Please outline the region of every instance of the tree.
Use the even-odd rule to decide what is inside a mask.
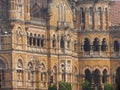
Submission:
[[[57,87],[54,83],[53,85],[49,85],[48,90],[57,90]]]
[[[104,90],[113,90],[113,85],[111,84],[105,84],[104,86]]]
[[[82,86],[83,90],[90,90],[91,89],[91,85],[90,82],[86,81],[82,84]]]
[[[70,83],[66,82],[59,82],[59,90],[72,90],[72,87]]]

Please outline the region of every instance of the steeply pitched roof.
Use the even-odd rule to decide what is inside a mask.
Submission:
[[[113,2],[113,3],[111,7],[111,22],[113,26],[116,25],[120,25],[120,1],[116,0],[118,1]]]

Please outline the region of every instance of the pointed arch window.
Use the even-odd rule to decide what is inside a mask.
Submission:
[[[92,83],[92,75],[89,69],[86,69],[85,72],[85,80],[89,81],[88,82]]]
[[[107,43],[105,38],[102,40],[101,51],[106,51],[107,49]]]
[[[37,39],[36,34],[34,34],[33,41],[33,45],[36,46],[36,37]]]
[[[29,45],[31,46],[33,41],[33,37],[31,32],[30,34],[29,41]]]
[[[85,12],[83,8],[81,8],[80,11],[80,18],[81,22],[80,20],[81,25],[81,29],[85,29]]]
[[[119,43],[116,39],[114,42],[114,50],[115,52],[119,52],[119,46],[120,48]]]
[[[45,43],[45,39],[43,34],[41,40],[41,47],[44,47]]]
[[[108,24],[108,10],[109,9],[105,8],[105,18],[106,28],[107,30]]]
[[[89,10],[89,19],[90,29],[93,29],[94,25],[94,12],[92,7],[90,7]]]
[[[65,43],[64,38],[65,37],[61,36],[60,44],[60,48],[65,48]]]
[[[101,28],[102,20],[102,10],[100,6],[98,9],[98,28],[100,29]]]
[[[54,33],[52,43],[52,47],[55,48],[56,46],[56,37]]]
[[[6,86],[5,85],[5,73],[4,69],[6,69],[6,66],[4,61],[0,59],[0,69],[1,67],[0,74],[0,86]],[[0,88],[1,88],[2,87],[0,87]]]
[[[99,42],[98,38],[95,38],[93,42],[93,51],[97,52],[98,50],[99,52]]]
[[[38,34],[37,43],[38,48],[40,45],[41,40],[40,39],[40,34]]]
[[[85,38],[84,41],[84,51],[88,52],[89,51],[91,50],[90,42],[88,38]]]
[[[108,74],[106,69],[105,68],[103,72],[102,81],[103,83],[107,83],[107,80]]]

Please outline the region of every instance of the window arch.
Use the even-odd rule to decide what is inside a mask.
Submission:
[[[105,38],[103,38],[101,47],[101,51],[106,51],[107,47],[107,43]]]
[[[31,46],[33,41],[33,37],[31,32],[30,34],[29,41],[29,45]]]
[[[80,20],[81,24],[81,29],[85,29],[85,12],[83,8],[81,6],[80,11],[80,18],[81,22]]]
[[[41,34],[38,34],[37,43],[38,48],[39,47],[41,42],[40,35]]]
[[[90,29],[93,29],[94,27],[94,12],[92,7],[90,7],[89,10],[89,19]]]
[[[99,51],[99,42],[98,38],[95,38],[93,42],[93,51]]]
[[[105,18],[106,28],[107,30],[108,24],[108,8],[105,8]]]
[[[108,73],[106,69],[104,69],[103,72],[102,81],[103,83],[107,83],[107,77]]]
[[[64,38],[65,37],[61,36],[60,44],[60,48],[65,48],[65,43]]]
[[[41,47],[44,47],[45,43],[45,39],[43,34],[42,36],[41,43]]]
[[[86,80],[91,83],[92,83],[92,77],[91,73],[89,69],[86,69],[85,72],[85,80]]]
[[[95,69],[93,72],[93,78],[94,84],[100,84],[100,73],[99,69]]]
[[[99,27],[97,28],[101,29],[102,19],[102,10],[100,6],[98,9],[98,25]]]
[[[36,34],[34,34],[33,41],[33,45],[36,46]]]
[[[90,42],[88,38],[85,38],[84,41],[84,51],[86,51],[86,52],[91,50]]]
[[[114,42],[114,50],[115,52],[119,52],[119,43],[116,39]]]
[[[5,73],[4,69],[6,68],[6,65],[4,61],[0,59],[0,86],[4,86],[5,84]]]
[[[23,85],[22,80],[23,82],[23,63],[21,59],[19,59],[17,63],[17,84],[18,86],[22,86]]]
[[[56,46],[56,37],[54,33],[52,41],[52,47],[55,48]]]

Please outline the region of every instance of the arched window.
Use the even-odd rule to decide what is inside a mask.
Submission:
[[[33,39],[32,33],[30,33],[29,41],[29,45],[32,45]]]
[[[98,28],[101,29],[102,19],[102,11],[100,6],[98,9]]]
[[[38,34],[37,43],[38,48],[40,45],[41,40],[40,39],[40,34]]]
[[[60,48],[65,48],[65,43],[64,38],[65,37],[61,36],[60,44]]]
[[[119,43],[116,39],[114,42],[114,50],[115,52],[119,52]]]
[[[6,69],[6,65],[5,62],[2,62],[4,61],[0,59],[0,86],[3,86],[5,85],[5,73],[4,69]],[[1,88],[2,87],[0,87],[0,88]]]
[[[44,35],[42,35],[41,42],[41,47],[44,47],[45,41]]]
[[[102,40],[101,51],[106,51],[107,47],[107,43],[105,38]]]
[[[62,81],[66,81],[65,72],[66,71],[65,68],[65,63],[61,63],[60,65],[61,71],[62,75],[61,73]]]
[[[93,29],[94,27],[94,12],[92,7],[90,7],[89,12],[89,19],[90,29]]]
[[[102,81],[103,83],[107,83],[107,70],[105,68],[103,71]]]
[[[27,67],[28,69],[28,74],[27,75],[28,79],[27,77],[28,81],[28,86],[32,86],[34,84],[32,83],[34,79],[33,68],[33,66],[31,62],[29,62]]]
[[[116,90],[120,90],[120,68],[119,66],[116,70],[115,80]]]
[[[81,24],[81,28],[82,30],[85,29],[85,12],[83,8],[81,8],[80,11],[80,18],[81,22],[80,20]]]
[[[93,42],[93,51],[96,51],[94,52],[99,51],[99,42],[98,38],[95,38]]]
[[[105,8],[105,17],[106,29],[108,28],[108,10],[109,9]]]
[[[86,51],[86,52],[91,50],[90,42],[88,38],[85,38],[84,43],[84,51]]]
[[[52,47],[55,48],[56,46],[56,38],[54,33],[52,41]]]
[[[18,86],[22,86],[23,84],[23,64],[21,59],[19,59],[17,63],[17,84]]]
[[[33,41],[33,45],[36,46],[36,34],[34,34]]]
[[[94,84],[100,84],[100,72],[97,68],[94,72],[93,70],[93,78]],[[101,89],[100,88],[100,90],[101,90]]]
[[[92,83],[92,78],[91,73],[89,69],[86,69],[85,72],[85,80],[86,80],[91,83]]]

